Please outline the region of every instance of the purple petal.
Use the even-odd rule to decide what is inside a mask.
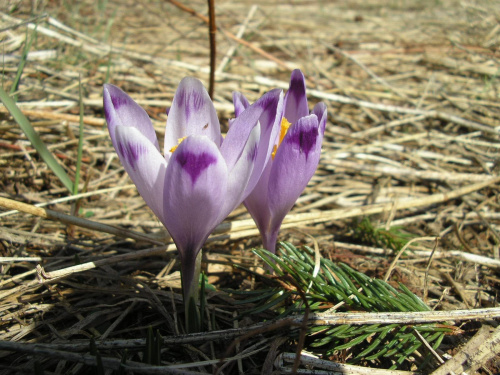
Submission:
[[[314,114],[318,117],[319,123],[319,128],[322,134],[324,135],[326,125],[327,117],[327,109],[326,105],[322,102],[318,103],[317,103],[312,112]]]
[[[262,236],[269,230],[269,226],[271,219],[271,212],[269,208],[269,191],[268,187],[270,174],[272,167],[272,160],[266,166],[259,180],[252,191],[244,201],[244,204],[254,220]]]
[[[206,136],[218,146],[220,146],[221,139],[220,126],[216,111],[210,98],[206,90],[202,84],[198,79],[191,77],[186,77],[180,83],[176,92],[168,115],[165,136],[165,155],[170,156],[170,149],[178,144],[179,139],[187,136],[196,135]]]
[[[302,118],[296,123],[291,126],[278,150],[272,163],[272,168],[269,180],[269,204],[272,217],[270,228],[279,228],[283,219],[293,206],[315,172],[319,161],[321,150],[321,146],[323,135],[319,130],[318,117],[313,114]]]
[[[285,95],[284,104],[284,110],[285,116],[289,122],[293,124],[303,117],[309,115],[308,103],[307,101],[305,79],[301,71],[297,69],[292,72],[290,82],[289,89]]]
[[[163,194],[167,164],[164,158],[157,149],[137,128],[133,127],[120,126],[115,129],[116,149],[122,163],[125,169],[137,188],[142,197],[158,218],[163,222],[165,217],[163,201]]]
[[[246,196],[245,192],[249,180],[253,174],[260,136],[260,126],[256,126],[252,131],[244,148],[241,156],[228,175],[228,184],[225,202],[220,215],[220,221],[223,221],[227,215],[233,211],[237,206],[241,204],[243,200]]]
[[[217,161],[215,156],[210,153],[206,152],[196,153],[186,151],[183,149],[178,152],[176,160],[184,171],[190,175],[193,186],[195,184],[200,176],[209,166]]]
[[[121,127],[131,127],[135,128],[142,134],[159,150],[158,141],[153,127],[147,113],[124,92],[119,88],[110,84],[105,84],[103,92],[103,101],[105,114],[111,139],[115,148],[117,148],[116,137],[116,128]]]
[[[244,110],[250,106],[249,102],[243,94],[239,92],[233,92],[233,102],[235,109],[235,117],[238,117]]]
[[[186,138],[172,155],[167,166],[164,193],[164,206],[167,214],[164,223],[176,244],[181,256],[182,263],[186,259],[194,259],[211,232],[219,222],[220,211],[226,197],[227,185],[227,168],[216,144],[207,137],[198,135]]]
[[[251,131],[259,122],[260,126],[260,139],[255,154],[255,165],[247,187],[245,195],[250,193],[257,182],[263,169],[270,157],[271,152],[276,139],[279,133],[282,115],[283,95],[281,90],[275,89],[265,94],[256,102],[241,113],[234,121],[231,126],[221,147],[221,152],[227,164],[229,170],[231,170],[240,158]]]

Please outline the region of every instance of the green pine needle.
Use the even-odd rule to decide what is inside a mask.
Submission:
[[[353,231],[353,235],[354,239],[362,243],[390,249],[396,251],[402,249],[407,242],[415,236],[405,231],[402,227],[394,226],[387,230],[383,228],[377,228],[373,225],[368,217],[365,217],[360,220],[357,219],[353,221],[354,228]]]
[[[276,287],[255,293],[232,293],[238,298],[242,298],[241,303],[253,303],[255,307],[245,311],[245,314],[255,314],[268,310],[274,310],[281,318],[306,312],[301,295],[305,295],[311,312],[323,312],[333,305],[343,302],[343,306],[335,311],[394,312],[414,312],[431,310],[421,300],[401,283],[397,289],[382,280],[370,278],[364,274],[354,270],[346,264],[336,263],[324,258],[320,258],[320,271],[314,279],[312,273],[315,262],[313,249],[306,247],[299,249],[288,243],[281,243],[277,254],[272,254],[263,249],[254,249],[254,253],[273,269],[275,277],[281,281]],[[391,364],[390,368],[395,369],[405,362],[422,344],[413,332],[417,330],[434,348],[438,347],[446,333],[452,329],[433,324],[392,324],[388,325],[372,324],[359,326],[350,325],[311,327],[308,334],[307,349],[325,355],[333,355],[339,351],[346,351],[346,357],[351,358],[350,363],[358,363],[364,361],[378,361],[387,364],[387,358]],[[281,283],[290,283],[285,292]],[[298,288],[302,289],[301,293],[293,291]],[[269,278],[270,283],[275,279]]]

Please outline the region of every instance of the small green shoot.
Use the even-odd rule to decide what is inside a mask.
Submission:
[[[96,370],[95,374],[98,375],[104,375],[105,373],[101,355],[98,351],[94,338],[91,338],[90,342],[89,343],[89,350],[90,354],[96,357]]]
[[[414,236],[406,232],[400,227],[395,226],[387,230],[383,228],[378,228],[373,225],[368,217],[364,217],[361,221],[357,220],[353,222],[354,229],[353,230],[353,237],[357,240],[365,244],[373,245],[397,251],[401,250],[408,241],[414,237]]]
[[[158,330],[156,332],[156,336],[153,332],[153,328],[149,325],[146,338],[146,346],[145,346],[143,362],[147,364],[158,366],[161,364],[161,346],[162,340]]]
[[[207,282],[205,274],[202,272],[200,275],[200,320],[201,318],[200,325],[200,329],[201,331],[205,331],[206,327],[205,326],[205,319],[206,295],[206,289],[205,287]]]
[[[80,111],[79,134],[79,138],[77,155],[77,159],[75,175],[75,179],[73,187],[73,195],[77,195],[79,191],[79,183],[81,170],[81,166],[83,150],[83,140],[84,138],[83,133],[84,125],[83,120],[84,112],[83,97],[81,81],[81,77],[79,77],[79,107]]]
[[[111,71],[112,59],[112,57],[111,50],[108,55],[107,67],[106,72],[104,83],[109,83]]]
[[[18,124],[26,136],[43,160],[59,179],[64,186],[71,192],[73,192],[73,183],[63,168],[54,157],[33,127],[30,122],[18,107],[13,99],[0,87],[0,99]]]
[[[17,71],[16,76],[11,87],[10,94],[11,96],[17,91],[24,69],[27,59],[29,51],[31,47],[32,43],[35,38],[36,34],[36,28],[35,28],[31,37],[32,38],[28,38],[28,29],[26,30],[26,34],[25,43],[21,58],[18,67]],[[13,98],[14,102],[17,102],[17,94]]]
[[[103,42],[107,42],[109,39],[111,34],[111,30],[116,16],[117,11],[115,10],[111,16],[108,20],[106,24],[106,25],[103,38],[102,39]]]

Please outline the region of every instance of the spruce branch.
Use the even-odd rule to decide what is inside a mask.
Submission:
[[[337,263],[325,258],[320,258],[320,269],[317,275],[312,276],[315,263],[314,250],[306,246],[299,249],[289,243],[282,242],[276,255],[262,249],[253,250],[273,271],[275,275],[267,275],[266,282],[275,285],[259,293],[239,293],[240,303],[253,303],[255,307],[244,314],[252,314],[271,309],[281,318],[306,313],[305,298],[310,312],[319,315],[323,313],[334,315],[339,312],[354,311],[373,313],[390,312],[425,312],[431,310],[403,284],[394,287],[382,280],[371,278],[345,264]],[[346,324],[317,326],[309,326],[305,343],[307,350],[329,356],[344,351],[343,356],[352,364],[370,361],[377,361],[379,366],[385,366],[391,369],[397,369],[423,346],[422,337],[434,350],[438,347],[446,333],[456,330],[453,326],[442,324],[384,324],[378,323],[357,325]],[[419,360],[422,365],[426,364],[432,355],[424,352],[425,356]]]

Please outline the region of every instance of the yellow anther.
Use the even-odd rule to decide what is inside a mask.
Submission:
[[[277,150],[277,146],[275,145],[274,144],[273,150],[271,155],[273,160],[274,160]]]
[[[280,145],[284,138],[291,124],[285,117],[283,117],[281,123],[280,137],[278,146]]]
[[[280,133],[278,145],[275,145],[273,149],[272,155],[273,161],[278,148],[281,144],[291,124],[285,117],[283,117],[281,123]]]
[[[182,142],[183,141],[188,137],[186,136],[178,139],[178,144],[174,146],[170,149],[170,152],[173,153],[178,147]]]

